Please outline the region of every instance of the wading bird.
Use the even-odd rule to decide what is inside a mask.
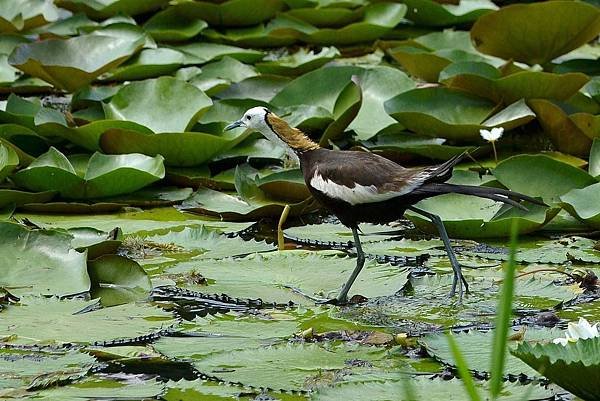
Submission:
[[[506,203],[524,209],[515,199],[524,200],[537,204],[544,204],[533,198],[507,190],[498,188],[448,184],[444,182],[451,177],[453,168],[460,160],[462,155],[455,157],[440,165],[421,168],[405,168],[390,160],[370,152],[329,150],[322,148],[299,130],[290,126],[282,119],[264,107],[255,107],[246,111],[242,118],[227,126],[225,130],[244,127],[258,131],[270,140],[292,149],[300,160],[300,166],[307,186],[314,198],[337,216],[340,222],[352,230],[357,256],[356,267],[337,297],[327,302],[335,304],[347,303],[347,294],[364,265],[365,256],[361,246],[358,230],[359,223],[386,223],[400,219],[406,210],[410,210],[428,219],[435,225],[444,244],[454,273],[450,296],[454,296],[458,286],[459,302],[462,301],[463,289],[468,293],[468,286],[450,243],[448,235],[440,217],[412,206],[423,199],[442,194],[453,193],[472,195]]]

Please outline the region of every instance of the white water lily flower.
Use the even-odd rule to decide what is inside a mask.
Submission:
[[[495,127],[490,130],[482,129],[480,129],[480,134],[482,138],[489,142],[493,142],[499,139],[502,135],[504,131],[504,127]]]
[[[553,340],[553,343],[558,344],[565,346],[570,342],[575,342],[580,339],[588,339],[598,337],[600,337],[600,334],[598,328],[598,322],[592,326],[585,318],[580,318],[578,323],[569,322],[567,331],[565,334],[565,338],[558,338]]]

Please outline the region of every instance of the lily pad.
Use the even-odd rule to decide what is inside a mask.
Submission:
[[[114,120],[99,120],[77,127],[61,127],[54,130],[55,135],[63,138],[90,151],[101,151],[100,140],[105,132],[112,130],[121,130],[134,131],[146,134],[152,134],[152,131],[144,126],[130,121]]]
[[[456,4],[440,4],[443,2],[438,2],[431,0],[406,0],[405,4],[408,6],[407,19],[414,22],[419,25],[430,26],[448,26],[461,24],[476,21],[479,17],[499,8],[494,3],[488,0],[462,0]]]
[[[55,298],[30,298],[22,298],[20,306],[10,306],[3,310],[3,325],[0,329],[0,336],[14,335],[19,343],[31,344],[52,342],[59,343],[75,343],[90,344],[96,341],[109,341],[119,339],[131,338],[156,332],[175,323],[171,314],[160,309],[146,304],[132,303],[106,308],[91,310],[96,305],[97,301],[69,300],[59,300]],[[62,324],[53,324],[59,320]]]
[[[133,121],[146,127],[157,133],[162,132],[181,132],[189,130],[198,119],[213,102],[203,92],[192,85],[171,77],[161,77],[156,79],[131,83],[123,87],[119,91],[104,108],[106,115],[108,119]]]
[[[242,259],[200,260],[180,264],[169,270],[169,274],[181,275],[184,281],[186,275],[193,273],[200,274],[208,280],[208,286],[199,288],[201,292],[234,294],[239,297],[248,298],[260,298],[268,302],[310,304],[315,302],[298,294],[297,289],[308,295],[324,298],[335,296],[356,265],[355,259],[324,252],[287,251],[251,255]],[[389,265],[378,264],[373,261],[368,261],[349,294],[358,294],[368,297],[375,297],[394,294],[407,283],[408,271]],[[236,275],[231,275],[225,266],[236,266]]]
[[[130,130],[111,129],[104,133],[101,138],[100,144],[103,151],[113,154],[127,154],[133,152],[164,158],[166,164],[174,166],[195,166],[205,163],[221,152],[234,146],[245,138],[248,134],[238,133],[215,135],[197,132],[184,132],[148,134]]]
[[[480,130],[499,126],[509,130],[529,122],[536,117],[522,100],[514,103],[496,114],[491,116],[495,109],[495,104],[485,99],[466,94],[461,91],[438,87],[414,89],[396,96],[385,102],[385,111],[406,127],[416,133],[462,141],[480,138]]]
[[[488,98],[498,103],[503,102],[509,104],[520,99],[542,99],[565,100],[571,97],[588,82],[589,77],[580,73],[555,74],[537,71],[523,71],[501,77],[499,71],[487,64],[475,62],[463,62],[450,65],[440,72],[439,80],[448,87],[463,90],[478,96]]]
[[[285,7],[282,0],[227,0],[229,1],[217,2],[203,1],[183,2],[173,7],[178,7],[179,12],[190,17],[202,18],[212,26],[225,26],[229,27],[242,26],[251,26],[269,20]]]
[[[152,78],[163,75],[168,75],[176,71],[184,63],[184,55],[175,50],[167,48],[158,48],[156,49],[145,49],[129,60],[117,68],[112,70],[109,74],[99,77],[105,81],[125,81]]]
[[[75,12],[82,12],[93,18],[99,19],[106,18],[122,14],[131,16],[143,13],[157,9],[169,0],[149,0],[141,2],[134,0],[103,0],[99,1],[77,0],[56,0],[57,5]]]
[[[49,133],[58,128],[59,129],[67,125],[65,117],[62,113],[56,110],[45,107],[43,107],[38,99],[32,100],[28,100],[15,95],[11,94],[6,103],[4,110],[0,110],[0,122],[5,123],[20,125],[40,133]]]
[[[563,206],[573,215],[584,221],[587,224],[595,228],[600,227],[600,207],[597,201],[600,194],[600,183],[596,183],[580,189],[573,189],[561,196],[560,199],[563,203]]]
[[[318,52],[310,51],[305,48],[302,48],[296,52],[282,57],[266,57],[261,61],[255,64],[256,68],[263,73],[290,76],[297,76],[305,74],[322,66],[340,55],[339,49],[333,47],[324,47]]]
[[[31,203],[42,203],[50,201],[57,194],[55,191],[37,192],[39,193],[32,192],[28,192],[10,189],[0,189],[0,207],[6,207],[12,205],[19,207]]]
[[[253,77],[259,75],[253,67],[240,62],[233,58],[225,56],[221,60],[209,63],[203,66],[199,74],[189,78],[186,81],[207,93],[209,96],[213,96],[223,90],[227,88],[233,83],[240,82],[247,78]]]
[[[536,197],[542,197],[545,201],[558,202],[560,196],[576,188],[583,188],[598,182],[585,171],[544,155],[517,155],[504,160],[499,163],[493,172],[498,181],[508,188],[517,192]]]
[[[144,40],[143,36],[133,37],[128,36],[118,37],[98,34],[96,35],[85,35],[64,40],[60,39],[50,39],[45,41],[22,44],[16,47],[8,60],[10,64],[31,75],[42,79],[61,89],[74,91],[85,86],[103,73],[108,71],[122,63],[144,45]]]
[[[16,0],[8,2],[4,2],[0,8],[0,32],[8,32],[12,33],[20,31],[26,31],[39,26],[58,20],[60,16],[58,8],[51,2],[43,0]]]
[[[159,41],[184,41],[192,38],[202,32],[208,25],[204,20],[187,14],[180,8],[176,6],[171,6],[162,11],[155,14],[144,24],[144,28],[151,34],[153,38]]]
[[[574,343],[570,343],[565,346],[551,343],[545,344],[532,344],[523,341],[515,350],[511,350],[511,354],[531,366],[550,380],[579,397],[588,400],[600,400],[600,389],[597,385],[600,381],[598,366],[600,362],[597,357],[600,350],[600,341],[597,337],[588,339],[580,339]]]
[[[0,182],[4,181],[4,180],[19,164],[19,158],[17,154],[11,147],[7,147],[0,144]]]
[[[171,47],[184,55],[184,64],[189,65],[204,64],[211,61],[220,59],[226,56],[230,57],[245,63],[253,63],[263,58],[264,54],[260,51],[221,44],[202,42],[197,42]]]
[[[544,64],[588,42],[597,36],[600,31],[600,12],[597,7],[583,2],[573,3],[569,1],[555,1],[530,4],[516,4],[507,6],[479,18],[470,32],[476,47],[479,51],[506,59],[510,59],[531,64]]]
[[[137,154],[132,154],[117,156],[94,153],[85,166],[85,173],[78,174],[74,166],[64,155],[52,147],[47,153],[41,156],[24,169],[14,175],[15,182],[24,187],[34,191],[40,191],[57,190],[64,198],[77,199],[96,198],[112,196],[133,192],[163,178],[165,173],[162,156],[153,157]]]
[[[136,262],[122,256],[114,255],[104,255],[88,263],[88,271],[92,283],[91,294],[93,298],[99,298],[103,306],[113,306],[147,299],[152,288],[152,285],[147,274],[141,266]]]
[[[283,170],[262,176],[257,180],[257,184],[260,189],[269,195],[279,199],[294,201],[296,202],[304,200],[310,197],[311,195],[306,185],[302,172],[298,169],[292,170]]]
[[[466,238],[505,237],[509,235],[513,221],[518,221],[519,233],[528,233],[539,229],[557,213],[559,209],[551,209],[536,205],[527,205],[528,211],[519,210],[488,199],[465,195],[455,194],[447,194],[427,199],[417,203],[416,207],[437,215],[441,218],[450,237]],[[417,227],[436,234],[437,231],[430,221],[408,210],[405,216],[413,222]]]
[[[53,230],[30,230],[18,224],[4,222],[0,222],[2,240],[0,243],[1,251],[6,262],[0,271],[0,286],[8,289],[15,294],[57,295],[61,296],[78,294],[88,291],[90,287],[90,280],[86,267],[86,255],[75,250],[71,245],[72,236],[63,231]]]
[[[179,252],[187,253],[194,255],[194,259],[218,259],[274,250],[274,246],[263,241],[250,240],[246,241],[238,237],[228,237],[217,231],[209,229],[204,226],[197,227],[187,227],[180,231],[172,231],[166,234],[145,237],[145,241],[150,241],[154,243],[169,244],[182,248]],[[168,251],[164,253],[177,253]]]
[[[33,394],[34,399],[42,401],[60,400],[79,401],[93,399],[100,399],[104,397],[114,400],[152,399],[160,396],[165,390],[163,384],[155,379],[142,379],[135,375],[125,375],[118,380],[113,379],[103,376],[92,376],[83,381],[63,386],[55,387],[35,392]]]
[[[528,102],[536,114],[544,131],[550,138],[555,147],[560,151],[578,156],[587,156],[591,148],[593,137],[588,136],[588,131],[580,129],[579,125],[575,122],[577,117],[573,118],[576,114],[570,116],[559,106],[551,101],[540,99],[533,99]],[[587,125],[585,120],[587,120],[584,112],[579,121],[581,125]]]

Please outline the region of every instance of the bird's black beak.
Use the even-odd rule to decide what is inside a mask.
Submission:
[[[224,129],[224,131],[226,131],[234,129],[245,125],[244,124],[241,120],[239,120],[227,125]]]

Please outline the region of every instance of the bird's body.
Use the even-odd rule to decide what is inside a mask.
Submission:
[[[451,295],[455,292],[457,285],[462,298],[463,284],[468,291],[467,285],[453,251],[441,219],[437,216],[414,207],[419,200],[446,193],[461,193],[496,200],[522,208],[522,206],[510,197],[536,203],[542,203],[535,199],[503,189],[451,184],[445,182],[451,177],[453,168],[461,160],[462,155],[451,159],[440,165],[418,168],[406,168],[381,156],[369,152],[332,150],[321,148],[297,129],[289,126],[286,122],[263,107],[256,107],[247,111],[241,119],[226,128],[230,129],[239,126],[244,126],[255,129],[277,142],[282,142],[294,151],[298,156],[306,185],[315,199],[339,218],[341,223],[352,229],[357,255],[357,266],[350,278],[336,299],[336,303],[346,302],[347,293],[363,266],[365,258],[361,247],[358,229],[359,223],[386,223],[400,219],[407,208],[431,220],[437,228],[444,243],[454,271],[454,277]]]

